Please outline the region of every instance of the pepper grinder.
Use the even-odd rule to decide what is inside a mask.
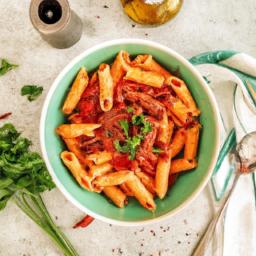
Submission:
[[[60,48],[61,49],[70,47],[76,43],[80,38],[82,34],[82,24],[81,20],[70,8],[69,4],[67,0],[32,0],[30,6],[30,18],[33,25],[36,30],[40,33],[41,37],[51,45],[56,48]]]

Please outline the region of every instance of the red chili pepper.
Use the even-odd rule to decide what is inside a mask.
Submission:
[[[84,228],[91,224],[94,220],[94,218],[89,215],[86,215],[83,219],[74,225],[73,228],[80,228],[78,227]]]
[[[13,113],[9,112],[7,113],[6,113],[0,116],[0,120],[5,119]]]

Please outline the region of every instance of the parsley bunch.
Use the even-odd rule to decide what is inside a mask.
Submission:
[[[144,139],[146,135],[147,134],[152,131],[151,123],[145,120],[145,116],[142,114],[140,115],[133,115],[132,118],[132,125],[140,126],[140,132],[139,134],[132,137],[129,136],[129,122],[126,120],[120,120],[119,124],[122,128],[126,137],[125,143],[121,145],[119,140],[115,140],[114,143],[115,148],[118,152],[125,153],[129,153],[129,159],[134,161],[135,157],[136,151],[138,147]]]
[[[40,155],[35,152],[31,152],[29,149],[31,142],[26,138],[21,137],[20,135],[12,124],[6,124],[0,128],[0,210],[4,209],[8,201],[12,199],[21,210],[45,231],[66,256],[78,256],[74,248],[59,228],[55,224],[50,216],[40,195],[41,192],[54,188],[55,186]]]

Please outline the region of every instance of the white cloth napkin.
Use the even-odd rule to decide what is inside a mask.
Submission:
[[[232,163],[230,151],[235,147],[236,141],[239,142],[245,134],[256,130],[256,60],[250,56],[245,54],[232,51],[219,51],[201,54],[190,59],[190,62],[196,65],[214,93],[220,110],[220,114],[222,122],[221,127],[221,147],[218,161],[211,180],[212,187],[216,201],[220,201],[225,193],[230,187],[234,173],[234,167]],[[224,234],[223,243],[218,243],[219,248],[212,252],[213,255],[236,256],[252,256],[256,254],[256,174],[250,174],[242,177],[239,182],[230,202],[226,215],[224,225]]]

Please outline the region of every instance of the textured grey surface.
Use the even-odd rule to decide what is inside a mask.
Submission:
[[[45,97],[55,77],[66,64],[74,57],[89,47],[106,40],[118,38],[141,38],[154,40],[172,48],[186,57],[190,57],[201,52],[219,49],[235,49],[256,56],[256,0],[221,1],[209,0],[200,0],[186,1],[180,14],[172,21],[160,27],[146,27],[138,25],[132,27],[133,22],[124,15],[118,1],[70,0],[71,6],[82,19],[84,26],[82,39],[72,48],[61,50],[54,49],[42,40],[30,23],[28,14],[29,0],[0,0],[0,58],[7,58],[21,67],[0,78],[0,114],[9,111],[14,113],[9,119],[27,136],[33,140],[33,147],[39,151],[38,128],[41,108]],[[190,255],[192,250],[209,219],[212,211],[206,190],[188,207],[171,219],[162,223],[143,228],[124,228],[116,227],[96,221],[85,230],[72,230],[72,224],[80,219],[84,215],[69,203],[57,189],[43,195],[48,208],[54,217],[56,216],[56,221],[67,234],[81,255],[102,256],[118,255],[133,256],[143,252],[142,256],[151,255],[166,255],[185,256]],[[51,256],[61,255],[55,248],[50,240],[25,216],[14,205],[10,204],[0,215],[0,256],[12,256],[23,255],[40,256],[44,255]],[[29,103],[26,98],[20,96],[20,88],[25,84],[38,84],[44,86],[44,93],[37,101]],[[103,4],[110,7],[103,9]]]

